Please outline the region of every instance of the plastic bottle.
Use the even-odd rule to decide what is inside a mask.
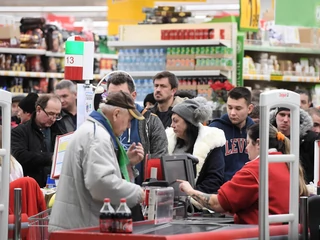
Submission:
[[[123,70],[124,68],[123,69],[124,59],[124,53],[123,49],[120,49],[118,55],[118,68],[119,70]]]
[[[116,227],[116,232],[119,233],[132,233],[133,227],[132,219],[132,215],[131,211],[127,205],[126,203],[126,199],[122,198],[120,201],[120,204],[117,210],[115,215]]]
[[[110,199],[109,198],[105,198],[104,200],[104,204],[100,211],[100,232],[105,233],[110,233],[115,232],[115,211],[111,205],[110,203]]]

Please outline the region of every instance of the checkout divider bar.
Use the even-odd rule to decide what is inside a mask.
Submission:
[[[270,228],[269,224],[277,222],[281,223],[285,222],[289,222],[289,239],[298,239],[299,233],[299,184],[299,132],[295,129],[299,129],[300,117],[300,95],[291,91],[280,89],[265,92],[260,95],[260,146],[260,156],[259,179],[260,183],[259,188],[259,239],[270,239]],[[281,214],[269,216],[269,162],[290,162],[290,187],[289,210],[289,214]],[[290,140],[290,155],[275,155],[273,158],[268,155],[269,146],[270,110],[275,107],[282,107],[289,108],[291,112]]]
[[[268,161],[271,162],[275,162],[273,163],[278,162],[278,163],[281,162],[294,162],[296,157],[294,156],[296,155],[291,154],[288,154],[284,155],[268,155]]]

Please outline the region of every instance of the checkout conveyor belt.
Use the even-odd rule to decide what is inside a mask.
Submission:
[[[186,220],[173,220],[173,222],[156,225],[144,225],[134,226],[133,231],[134,234],[157,235],[172,235],[203,232],[215,231],[219,229],[234,226],[233,222],[233,218],[206,218],[208,219],[200,218],[191,218]]]

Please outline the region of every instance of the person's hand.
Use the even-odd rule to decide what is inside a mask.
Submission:
[[[143,203],[144,202],[146,197],[146,193],[145,190],[142,189],[142,196],[141,203]]]
[[[177,182],[180,182],[179,188],[180,190],[188,195],[191,195],[191,193],[194,189],[192,187],[189,182],[182,180],[177,179]]]
[[[127,151],[127,154],[131,165],[133,166],[137,164],[143,160],[144,156],[144,150],[141,143],[135,144],[137,143],[133,143],[129,148]]]

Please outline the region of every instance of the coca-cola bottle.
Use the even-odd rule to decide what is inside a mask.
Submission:
[[[105,233],[110,233],[114,232],[115,228],[115,224],[114,220],[115,216],[115,211],[111,205],[110,203],[110,199],[109,198],[105,198],[104,200],[104,204],[100,211],[100,232]]]
[[[116,212],[115,216],[116,228],[116,232],[119,233],[132,233],[133,228],[132,219],[132,215],[131,211],[127,205],[126,202],[126,200],[127,199],[123,198],[120,200],[120,204]]]

